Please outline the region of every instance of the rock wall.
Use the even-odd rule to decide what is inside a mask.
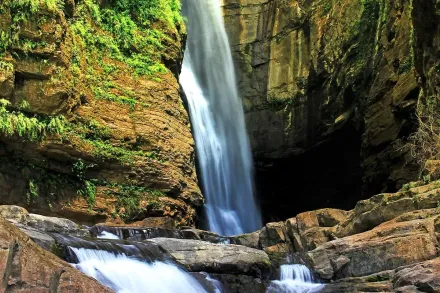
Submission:
[[[194,143],[190,130],[188,115],[180,98],[179,85],[171,70],[177,73],[183,54],[182,46],[185,30],[182,21],[175,24],[166,19],[152,19],[147,27],[135,22],[139,15],[124,20],[125,14],[105,1],[70,1],[58,6],[53,6],[57,1],[1,1],[0,10],[0,204],[19,204],[34,212],[70,217],[81,223],[137,221],[150,217],[166,217],[174,219],[176,224],[193,225],[197,218],[196,209],[202,205],[203,199],[197,183],[194,160]],[[169,7],[164,7],[162,12],[170,14]],[[135,1],[129,5],[145,5]],[[131,15],[136,15],[135,6]]]
[[[416,129],[414,113],[422,87],[424,96],[435,94],[435,88],[431,85],[437,78],[431,67],[438,63],[435,52],[436,36],[432,32],[437,30],[436,1],[382,0],[346,0],[342,1],[320,0],[224,0],[225,21],[237,66],[239,86],[243,98],[249,134],[258,166],[267,169],[282,159],[296,157],[322,146],[322,155],[335,157],[340,161],[357,159],[331,146],[326,152],[326,143],[336,140],[340,150],[347,141],[357,141],[355,147],[359,149],[357,161],[352,166],[341,171],[333,162],[316,161],[309,176],[325,177],[319,169],[333,170],[347,174],[357,173],[360,167],[363,187],[359,192],[351,191],[353,197],[367,196],[383,190],[396,190],[419,175],[417,167],[411,164],[411,158],[405,147],[406,137]],[[314,191],[302,195],[309,196],[322,192],[311,184],[303,188]],[[348,193],[340,188],[338,192],[347,197]],[[359,180],[357,176],[347,180],[352,181]],[[273,185],[286,184],[279,181]],[[355,129],[347,134],[347,129]]]

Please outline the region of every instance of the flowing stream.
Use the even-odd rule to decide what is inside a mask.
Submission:
[[[323,286],[322,284],[314,283],[313,276],[311,272],[306,266],[297,264],[290,265],[282,265],[280,268],[280,280],[272,282],[267,291],[269,293],[307,293],[318,292]]]
[[[207,292],[196,279],[176,266],[161,262],[146,263],[129,257],[123,254],[115,254],[107,251],[78,248],[71,248],[80,262],[75,265],[77,269],[99,281],[102,284],[112,289],[118,293],[143,293],[147,292],[156,293],[170,293],[183,292],[203,293]]]
[[[250,147],[247,135],[242,104],[238,94],[233,62],[228,40],[224,26],[219,0],[185,0],[183,4],[183,13],[188,19],[187,28],[188,34],[187,45],[180,80],[183,89],[187,97],[195,140],[202,180],[203,190],[206,199],[205,212],[207,220],[207,229],[222,235],[233,235],[256,231],[261,228],[262,223],[253,192],[253,167]]]

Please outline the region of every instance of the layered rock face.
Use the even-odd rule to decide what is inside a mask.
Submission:
[[[270,166],[275,165],[269,172],[261,172],[260,180],[275,172],[274,182],[265,193],[275,189],[272,195],[294,189],[302,197],[328,199],[327,206],[344,199],[352,206],[361,195],[371,195],[383,190],[397,191],[405,182],[413,180],[418,174],[405,147],[405,139],[415,128],[415,106],[420,98],[431,96],[436,90],[437,78],[433,68],[438,62],[435,56],[437,8],[435,1],[367,1],[353,0],[335,1],[231,0],[224,0],[225,23],[229,33],[246,114],[248,129],[258,166],[264,171]],[[301,179],[290,185],[284,173],[296,168]],[[344,184],[334,183],[336,178],[343,178]],[[351,182],[357,182],[351,187],[345,187]],[[294,158],[286,164],[286,158]],[[329,186],[324,190],[318,186]],[[355,188],[363,183],[362,189]]]
[[[157,30],[153,36],[147,35],[151,29],[135,22],[136,18],[123,20],[124,13],[104,1],[67,1],[61,6],[50,6],[51,1],[3,1],[0,5],[0,160],[0,203],[25,205],[30,211],[73,218],[82,223],[136,221],[151,217],[167,217],[177,224],[194,225],[196,218],[196,208],[204,203],[197,182],[194,160],[194,143],[190,130],[188,115],[180,98],[179,86],[175,76],[164,65],[177,72],[182,58],[182,38],[184,31],[182,24],[171,25],[165,20],[153,18],[149,25]],[[135,38],[149,38],[149,43],[143,39],[136,43]],[[131,24],[127,27],[122,25],[123,21]],[[157,34],[161,40],[154,39]]]
[[[54,255],[40,248],[14,226],[0,217],[0,268],[2,275],[2,279],[0,284],[2,292],[82,292],[86,293],[99,292],[104,292],[108,293],[113,292],[96,281],[84,275],[75,269],[69,264],[59,259]]]
[[[397,193],[377,195],[368,200],[360,201],[352,211],[325,209],[301,213],[295,217],[283,222],[269,223],[259,232],[233,237],[230,241],[243,245],[263,249],[276,267],[280,264],[293,262],[306,264],[314,270],[320,279],[329,283],[320,292],[438,292],[440,288],[440,258],[438,257],[440,233],[440,212],[438,205],[440,198],[440,181],[429,182],[416,182],[406,185]]]
[[[439,256],[440,222],[440,181],[426,182],[419,181],[409,184],[396,193],[378,194],[370,199],[359,202],[353,210],[323,209],[301,213],[285,221],[269,223],[260,230],[248,234],[226,237],[200,230],[184,228],[178,229],[168,229],[157,227],[126,227],[97,225],[90,230],[92,236],[83,239],[59,234],[81,236],[86,234],[84,229],[68,220],[35,215],[15,206],[0,206],[0,214],[16,225],[38,244],[66,259],[66,246],[97,248],[116,252],[125,247],[132,247],[123,251],[132,257],[149,260],[170,261],[186,269],[202,283],[208,287],[206,273],[223,284],[225,292],[265,292],[272,280],[279,279],[279,265],[296,263],[305,264],[315,272],[316,280],[324,284],[318,292],[440,292],[440,260]],[[104,231],[118,235],[121,240],[92,239]]]

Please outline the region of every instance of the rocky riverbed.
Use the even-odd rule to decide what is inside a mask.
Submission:
[[[11,293],[17,285],[21,288],[39,288],[56,286],[59,293],[66,275],[75,280],[72,286],[83,292],[104,292],[100,285],[75,270],[53,254],[63,257],[63,236],[93,241],[103,241],[96,238],[104,232],[116,235],[125,243],[140,243],[157,246],[163,255],[202,280],[204,272],[222,282],[227,292],[264,292],[271,280],[277,279],[279,265],[291,263],[303,263],[313,270],[318,280],[326,284],[320,292],[440,292],[440,267],[439,248],[440,226],[440,182],[434,181],[429,183],[417,182],[406,186],[397,193],[377,195],[368,200],[360,201],[352,211],[325,209],[302,213],[283,222],[268,223],[261,230],[248,234],[226,237],[189,227],[178,228],[114,226],[99,225],[91,227],[80,226],[68,219],[49,217],[29,213],[24,208],[13,206],[0,206],[0,213],[7,221],[1,220],[4,258],[2,268],[6,277],[3,286]],[[29,262],[40,263],[45,265],[29,265]],[[46,276],[40,281],[39,275]]]

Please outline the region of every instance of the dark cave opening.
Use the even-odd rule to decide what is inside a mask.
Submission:
[[[256,160],[256,187],[261,206],[263,217],[265,222],[281,221],[295,216],[299,213],[324,208],[335,208],[347,210],[352,209],[362,197],[361,139],[361,133],[351,125],[347,125],[336,133],[331,140],[325,142],[301,155],[290,158],[284,158],[276,161]]]

